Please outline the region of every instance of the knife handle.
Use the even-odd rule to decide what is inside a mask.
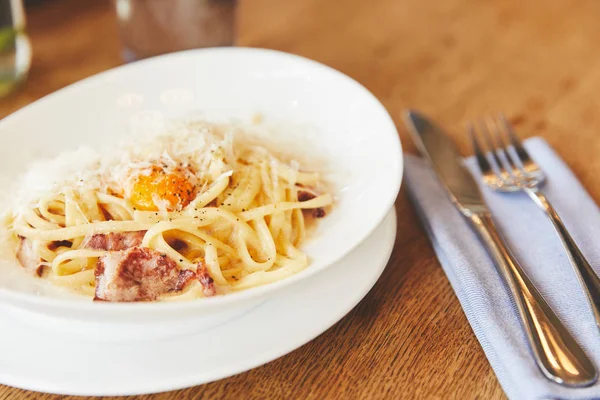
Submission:
[[[596,324],[600,329],[600,278],[595,272],[577,245],[562,221],[560,217],[545,195],[536,188],[526,188],[526,192],[542,210],[544,210],[552,223],[562,242],[568,255],[572,265],[576,272],[581,284],[583,287],[594,315]]]
[[[499,273],[504,279],[511,291],[524,329],[529,340],[529,344],[538,367],[548,379],[567,386],[581,387],[593,384],[597,378],[597,372],[593,364],[579,345],[544,299],[518,263],[496,227],[489,213],[480,213],[467,216],[470,220],[493,259]]]

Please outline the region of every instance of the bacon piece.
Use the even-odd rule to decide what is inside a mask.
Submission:
[[[188,284],[192,282],[196,275],[193,271],[189,270],[183,270],[179,272],[178,280],[176,286],[174,290],[179,291],[184,289]]]
[[[299,202],[302,202],[311,200],[315,198],[317,196],[316,195],[307,191],[301,190],[302,191],[298,191],[297,196]]]
[[[216,295],[216,289],[214,284],[214,280],[210,276],[208,272],[207,265],[200,261],[197,265],[197,270],[196,275],[198,280],[202,286],[204,295],[208,297]]]
[[[141,245],[146,231],[135,231],[131,232],[114,233],[102,234],[95,234],[86,238],[82,244],[82,248],[88,248],[96,250],[115,251],[126,250],[126,249]]]
[[[180,271],[175,262],[164,254],[147,248],[133,247],[125,250],[106,253],[99,258],[95,271],[96,285],[95,300],[115,301],[119,302],[140,301],[148,301],[157,299],[161,295],[174,291],[181,290],[193,277],[193,271]]]
[[[61,240],[59,241],[53,241],[48,244],[48,249],[53,251],[60,247],[71,247],[73,242],[65,240]]]
[[[318,218],[322,218],[326,216],[326,213],[324,208],[322,207],[318,207],[320,208],[315,208],[313,211],[313,217]]]
[[[16,254],[17,259],[26,270],[31,273],[35,273],[37,276],[41,276],[43,272],[43,265],[41,265],[43,260],[36,254],[34,246],[33,241],[24,237],[19,237],[19,243],[17,247]]]
[[[297,197],[299,202],[303,202],[311,200],[317,197],[315,193],[304,190],[300,190],[299,192],[298,190]],[[323,218],[326,214],[325,210],[323,207],[319,207],[312,210],[312,216],[315,218]]]

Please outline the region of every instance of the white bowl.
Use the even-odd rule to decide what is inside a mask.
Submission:
[[[265,116],[267,125],[279,127],[278,132],[286,135],[286,142],[304,143],[301,148],[312,148],[326,159],[330,176],[336,183],[336,204],[331,213],[320,222],[315,236],[302,247],[312,261],[307,269],[287,279],[271,284],[223,296],[186,302],[140,303],[94,303],[87,299],[65,296],[36,278],[25,276],[17,265],[0,262],[0,302],[28,322],[63,333],[67,330],[95,340],[152,339],[214,326],[256,306],[279,291],[313,275],[339,260],[367,238],[381,222],[394,202],[400,187],[402,172],[401,146],[394,123],[382,105],[369,91],[352,79],[326,66],[297,56],[269,50],[241,48],[219,48],[183,52],[152,58],[110,70],[60,90],[20,110],[0,122],[0,180],[5,181],[23,172],[31,161],[40,157],[53,156],[84,144],[103,148],[120,140],[134,126],[155,126],[159,121],[199,115],[214,120],[250,120],[257,111]]]

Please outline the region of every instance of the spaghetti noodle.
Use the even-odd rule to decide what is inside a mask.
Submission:
[[[306,268],[310,260],[299,248],[306,235],[305,219],[324,216],[324,208],[332,204],[332,196],[324,191],[317,173],[301,171],[294,161],[284,161],[263,147],[235,140],[230,127],[199,123],[124,145],[110,155],[86,156],[85,168],[75,168],[66,176],[54,176],[52,185],[29,194],[29,199],[12,212],[6,227],[15,240],[15,254],[23,266],[55,284],[76,290],[100,300],[124,301],[188,299],[227,293],[281,280]]]

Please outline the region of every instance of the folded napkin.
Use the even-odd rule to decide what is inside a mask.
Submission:
[[[509,292],[477,237],[459,211],[451,204],[434,173],[423,159],[405,154],[405,180],[409,193],[433,244],[436,254],[501,385],[510,399],[589,399],[600,398],[600,382],[588,388],[565,388],[546,379],[538,369],[528,348],[525,335]],[[485,187],[482,190],[496,223],[525,271],[600,371],[600,334],[579,282],[559,239],[546,215],[523,193],[496,193]],[[542,138],[531,138],[524,143],[532,157],[549,176],[544,191],[582,251],[596,271],[600,273],[600,211],[598,207],[567,166]],[[480,175],[473,158],[466,160],[466,164],[481,184]]]

